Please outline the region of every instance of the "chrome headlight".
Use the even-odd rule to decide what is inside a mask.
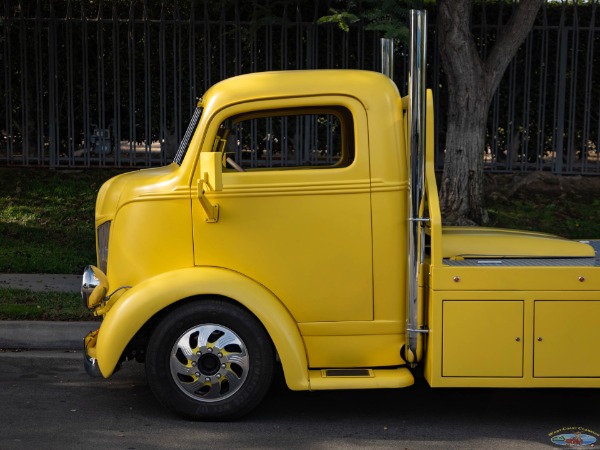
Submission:
[[[108,287],[108,282],[105,275],[99,269],[94,266],[87,266],[84,270],[82,279],[81,292],[82,299],[85,307],[91,309],[100,304],[105,298]]]
[[[107,272],[108,250],[109,239],[111,223],[112,222],[108,221],[103,223],[98,227],[97,231],[97,235],[98,261],[99,267],[102,272],[106,274]]]
[[[87,300],[93,291],[100,283],[100,282],[94,271],[92,266],[87,266],[84,270],[82,278],[81,293],[82,297],[87,307]]]

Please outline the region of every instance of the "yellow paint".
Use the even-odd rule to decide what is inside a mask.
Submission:
[[[428,320],[431,331],[428,336],[425,370],[425,377],[432,387],[600,387],[599,364],[593,358],[600,338],[597,325],[600,308],[597,292],[573,291],[430,291],[431,298]],[[518,376],[518,359],[522,351],[522,375]],[[516,339],[522,323],[522,334],[520,342]],[[481,363],[470,361],[470,357],[482,359]],[[447,347],[454,354],[446,355]],[[461,370],[458,360],[466,366]],[[461,344],[464,355],[458,353]],[[455,315],[466,315],[458,320]],[[461,325],[466,329],[460,330]]]
[[[600,360],[597,356],[597,347],[600,342],[600,301],[540,301],[535,302],[534,311],[535,315],[534,332],[534,377],[600,377]]]
[[[442,374],[446,377],[461,376],[486,377],[522,377],[523,355],[523,301],[448,301],[443,302]]]
[[[107,275],[110,293],[121,286],[132,286],[146,279],[171,270],[193,266],[193,248],[191,234],[190,211],[190,193],[189,178],[173,164],[162,168],[142,170],[123,174],[108,181],[100,190],[96,205],[96,227],[107,220],[112,220],[109,244],[109,265]]]
[[[545,266],[508,267],[494,266],[486,266],[460,267],[443,265],[441,266],[433,266],[429,269],[431,286],[436,290],[461,291],[483,290],[494,291],[514,290],[521,291],[541,290],[560,291],[564,290],[581,291],[600,291],[600,268],[587,266],[577,267]]]
[[[379,334],[365,335],[313,336],[303,336],[309,359],[309,367],[313,368],[326,367],[332,368],[398,366],[404,364],[398,351],[404,341],[404,334],[385,335]]]
[[[443,258],[478,258],[553,257],[592,257],[596,254],[590,245],[543,233],[528,232],[515,230],[477,227],[444,227],[442,240]]]

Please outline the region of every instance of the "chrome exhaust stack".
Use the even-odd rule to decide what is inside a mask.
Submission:
[[[410,165],[409,176],[408,250],[407,315],[406,331],[407,344],[403,350],[402,355],[406,362],[414,366],[420,358],[422,352],[421,335],[429,331],[419,327],[419,284],[420,268],[423,262],[424,254],[424,229],[421,225],[430,219],[421,216],[421,206],[424,200],[425,190],[426,108],[426,28],[427,24],[426,11],[420,10],[410,10],[410,48],[408,124]],[[381,43],[382,73],[393,80],[394,54],[393,39],[382,38]]]
[[[426,32],[427,21],[426,11],[416,10],[410,10],[410,41],[409,106],[408,116],[409,126],[409,153],[410,157],[409,198],[410,199],[408,224],[409,234],[408,238],[409,250],[408,254],[407,313],[407,346],[404,353],[405,360],[411,364],[417,364],[422,352],[421,348],[422,334],[428,332],[419,327],[419,277],[424,255],[424,229],[421,225],[429,219],[421,217],[425,191],[426,103]]]
[[[389,38],[381,38],[380,42],[381,58],[382,63],[381,72],[384,75],[393,80],[394,72],[394,43],[393,39]]]

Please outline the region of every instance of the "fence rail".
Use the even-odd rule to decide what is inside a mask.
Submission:
[[[380,70],[379,35],[357,23],[348,34],[332,26],[316,26],[316,20],[329,12],[330,0],[219,1],[101,0],[4,1],[0,8],[0,61],[0,165],[63,167],[148,167],[171,162],[199,96],[214,82],[242,73],[258,71],[321,68],[350,68]],[[563,174],[600,174],[598,141],[600,134],[600,76],[594,69],[600,61],[600,38],[596,17],[598,1],[581,4],[548,2],[542,7],[533,30],[508,69],[490,110],[486,149],[481,149],[487,171],[547,170]],[[514,3],[480,3],[475,8],[472,30],[484,58],[511,12]],[[429,79],[436,102],[436,167],[443,167],[446,101],[445,82],[435,43],[435,27],[430,27]],[[395,81],[405,93],[405,67],[397,68]],[[396,60],[405,66],[406,49],[400,47]],[[435,22],[435,9],[430,11],[430,24]]]

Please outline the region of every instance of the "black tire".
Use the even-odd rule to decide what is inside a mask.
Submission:
[[[223,300],[211,299],[195,301],[174,309],[161,320],[150,337],[146,358],[146,373],[151,390],[163,405],[185,418],[195,420],[232,420],[247,414],[259,404],[269,390],[273,374],[274,352],[268,335],[258,320],[242,307]]]

